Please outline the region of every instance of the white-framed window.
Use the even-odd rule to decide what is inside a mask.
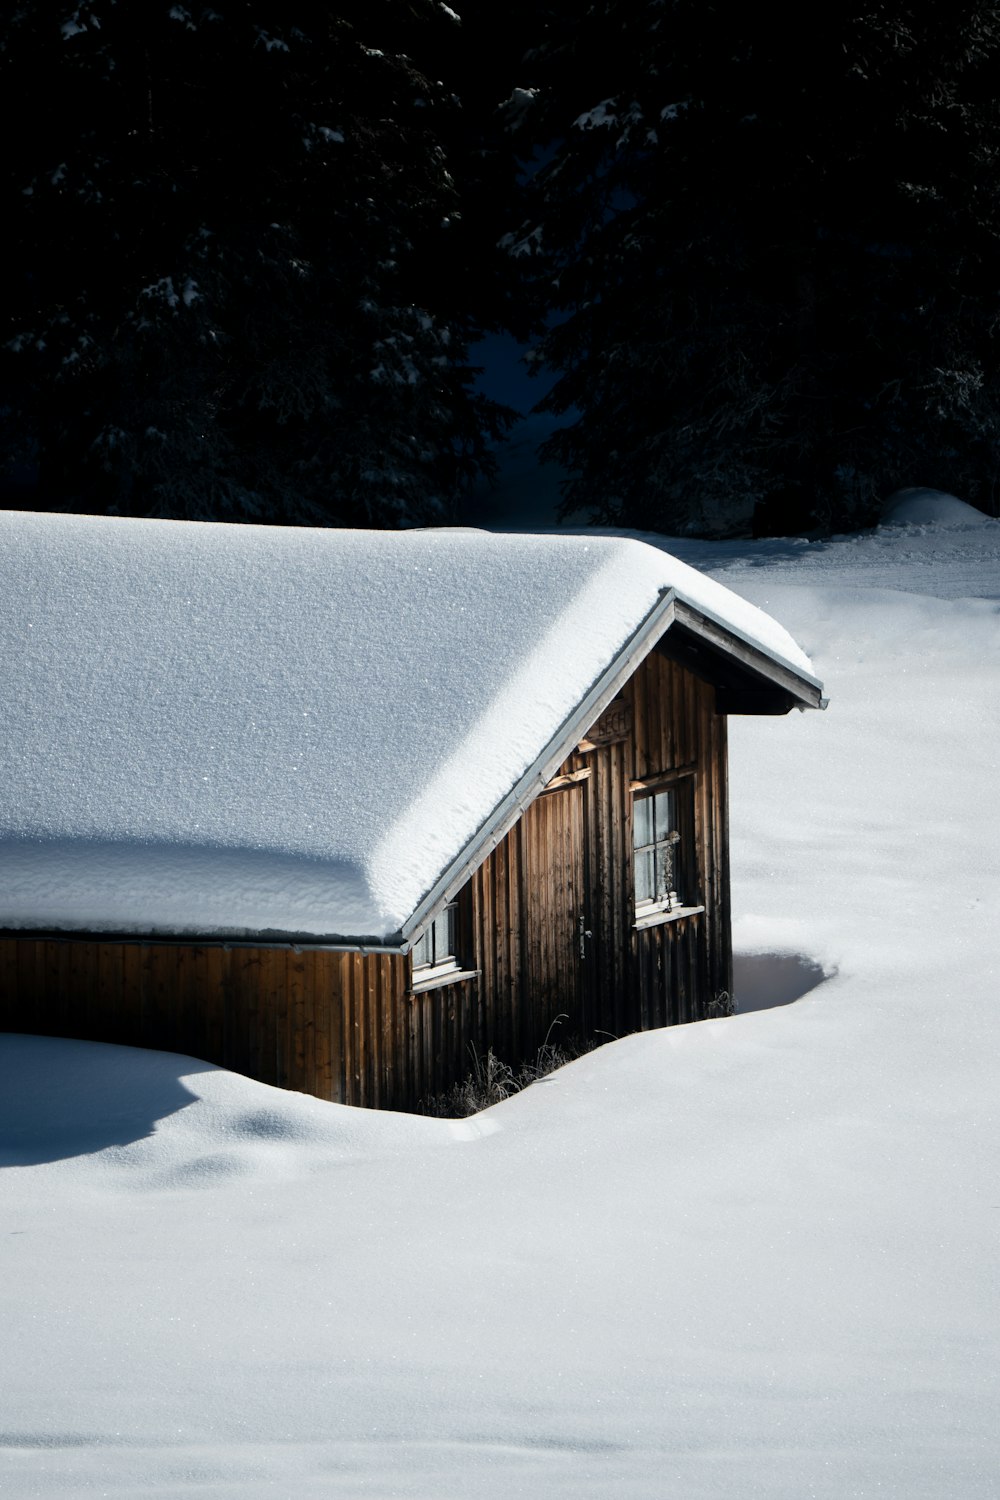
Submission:
[[[411,952],[415,980],[431,977],[430,971],[440,972],[459,967],[457,955],[457,901],[449,903],[416,941],[413,945]]]
[[[445,906],[414,942],[410,951],[412,969],[411,978],[411,992],[416,993],[477,976],[478,970],[469,966],[468,961],[473,947],[469,888],[465,887],[452,902]]]
[[[635,920],[637,926],[649,925],[702,911],[704,907],[698,903],[693,854],[693,815],[691,778],[685,778],[671,784],[635,789],[633,793],[633,857]]]

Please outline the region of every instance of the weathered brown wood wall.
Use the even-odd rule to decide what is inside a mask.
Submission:
[[[475,874],[460,901],[464,934],[475,977],[415,994],[409,989],[409,960],[391,955],[82,941],[0,940],[0,1028],[139,1045],[192,1054],[274,1084],[358,1105],[410,1108],[461,1078],[490,1046],[505,1061],[531,1058],[548,1036],[611,1036],[701,1017],[718,993],[731,989],[725,718],[715,713],[713,689],[654,651],[622,690],[624,734],[577,750]],[[640,930],[633,926],[632,799],[635,782],[680,775],[690,790],[693,849],[688,851],[689,875],[704,913]]]
[[[0,1029],[117,1042],[190,1054],[280,1086],[365,1105],[405,1104],[411,1088],[422,1088],[421,1068],[399,1072],[398,1060],[421,1051],[413,1042],[414,1012],[405,998],[408,961],[396,956],[302,950],[84,941],[6,939],[0,940]]]
[[[503,1058],[528,1058],[548,1036],[621,1036],[634,1031],[703,1018],[731,988],[726,719],[715,712],[714,690],[682,667],[654,651],[622,690],[624,735],[573,753],[560,768],[556,781],[566,783],[540,796],[479,870],[471,885],[482,1020],[475,1046],[491,1046]],[[705,912],[637,930],[634,926],[632,798],[636,783],[678,778],[690,792],[693,849],[686,852],[691,891]]]

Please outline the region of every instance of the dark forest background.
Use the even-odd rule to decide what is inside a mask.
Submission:
[[[4,503],[35,508],[267,522],[404,526],[447,522],[489,469],[513,413],[476,386],[477,345],[489,333],[522,339],[550,385],[542,406],[562,420],[545,450],[568,471],[564,509],[606,523],[712,535],[854,528],[874,522],[882,497],[906,484],[948,489],[996,516],[1000,481],[1000,4],[817,3],[801,14],[702,0],[601,0],[451,9],[437,0],[361,0],[332,6],[293,0],[218,0],[209,6],[152,0],[15,1],[0,20],[1,187],[6,269],[0,281],[0,449]]]

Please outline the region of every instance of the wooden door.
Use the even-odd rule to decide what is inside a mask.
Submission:
[[[582,1034],[588,1003],[588,977],[591,961],[590,914],[587,901],[586,784],[577,780],[541,794],[527,810],[521,820],[524,932],[524,1030],[520,1039],[521,1054],[530,1058],[540,1044]]]

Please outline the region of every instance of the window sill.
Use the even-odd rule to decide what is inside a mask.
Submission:
[[[410,994],[415,995],[454,983],[478,977],[481,971],[462,969],[456,965],[448,967],[439,967],[422,974],[419,970],[415,971],[409,989]]]
[[[683,906],[675,905],[669,909],[665,906],[652,905],[637,911],[633,925],[634,930],[642,930],[680,920],[704,912],[706,908],[702,905]]]

